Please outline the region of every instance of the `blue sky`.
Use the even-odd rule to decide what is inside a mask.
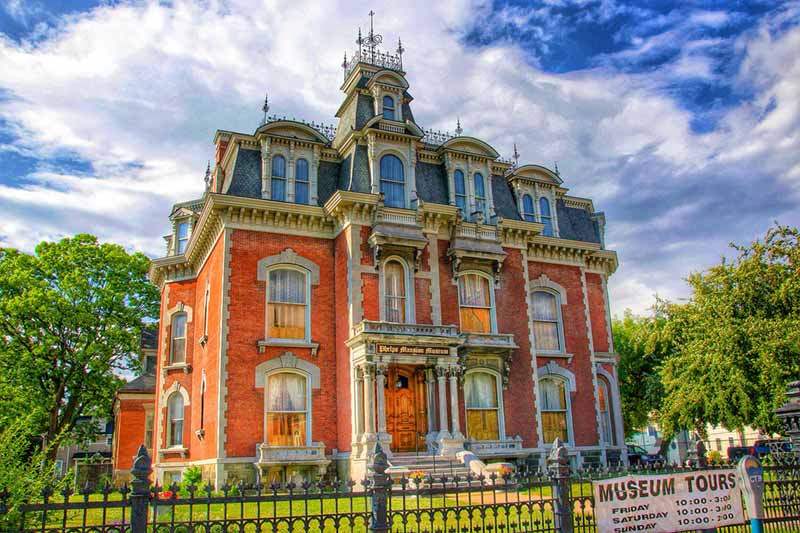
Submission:
[[[571,194],[592,198],[607,217],[607,245],[619,252],[621,267],[611,280],[612,310],[644,312],[657,294],[670,298],[685,297],[684,276],[717,263],[730,241],[747,242],[763,234],[772,222],[800,225],[800,4],[796,2],[548,0],[544,2],[493,2],[465,0],[390,2],[316,2],[188,1],[164,2],[0,0],[0,241],[0,245],[30,249],[39,241],[86,230],[154,256],[161,255],[170,204],[199,195],[215,129],[254,130],[264,91],[269,91],[274,112],[330,123],[341,100],[341,54],[352,49],[357,27],[368,25],[367,11],[376,10],[376,27],[391,44],[402,36],[415,116],[423,126],[452,130],[459,116],[466,133],[483,138],[507,156],[516,142],[524,161],[551,166],[556,160]]]

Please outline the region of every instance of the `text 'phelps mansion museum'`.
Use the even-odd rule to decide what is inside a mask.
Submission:
[[[458,465],[465,449],[484,461],[543,461],[556,437],[566,442],[575,465],[624,462],[623,430],[606,281],[617,266],[616,253],[604,248],[604,218],[589,199],[570,196],[558,172],[539,165],[503,159],[489,143],[465,134],[459,126],[453,135],[423,130],[413,115],[413,99],[402,61],[402,46],[394,53],[381,52],[371,30],[345,64],[336,128],[269,115],[266,101],[263,122],[252,134],[220,130],[214,135],[215,157],[202,197],[172,207],[166,257],[153,260],[151,278],[161,289],[160,319],[151,370],[126,385],[116,396],[115,474],[119,480],[128,477],[133,455],[143,441],[153,457],[156,481],[171,483],[190,465],[200,466],[204,479],[213,483],[314,479],[322,475],[362,479],[379,442],[395,468],[426,468],[432,457]]]

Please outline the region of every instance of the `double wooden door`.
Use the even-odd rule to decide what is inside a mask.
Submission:
[[[385,391],[387,430],[392,437],[392,450],[396,452],[425,450],[424,435],[427,430],[427,422],[425,410],[424,380],[421,372],[412,367],[398,366],[390,366],[388,372]]]

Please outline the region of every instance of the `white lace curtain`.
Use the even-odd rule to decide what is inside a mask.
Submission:
[[[558,326],[559,317],[557,307],[557,300],[556,296],[550,293],[541,291],[533,292],[534,329],[534,333],[537,349],[542,350],[556,351],[560,350],[560,342]]]
[[[403,266],[397,261],[390,261],[385,264],[384,274],[385,282],[384,290],[385,292],[385,313],[387,321],[400,323],[405,321],[405,272]]]
[[[486,307],[490,307],[490,300],[488,292],[488,280],[485,278],[476,274],[467,274],[459,278],[460,299],[461,305],[467,306]]]
[[[269,385],[268,411],[275,412],[304,412],[306,409],[306,380],[302,375],[291,373],[279,373],[270,376]]]
[[[303,273],[296,270],[288,269],[279,269],[270,271],[269,278],[269,301],[273,303],[282,303],[305,304],[306,296],[306,289],[305,285],[306,277]]]
[[[492,409],[497,408],[497,398],[496,377],[486,372],[474,372],[467,375],[465,386],[465,407],[468,409]]]

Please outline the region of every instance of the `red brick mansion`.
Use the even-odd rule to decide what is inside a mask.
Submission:
[[[455,136],[423,130],[415,119],[400,46],[396,54],[379,52],[372,31],[344,67],[337,128],[270,116],[251,134],[217,130],[215,160],[202,198],[174,205],[166,256],[152,261],[151,279],[161,288],[161,309],[153,375],[130,383],[117,394],[114,460],[117,477],[124,478],[142,441],[150,449],[158,482],[177,480],[185,468],[196,464],[212,483],[336,475],[362,478],[377,442],[388,451],[390,463],[412,465],[415,456],[457,461],[465,449],[484,461],[542,461],[556,437],[566,442],[576,465],[625,461],[615,353],[611,336],[607,279],[617,268],[617,255],[604,247],[604,218],[589,199],[570,196],[557,170],[502,159],[492,146],[457,129]]]

